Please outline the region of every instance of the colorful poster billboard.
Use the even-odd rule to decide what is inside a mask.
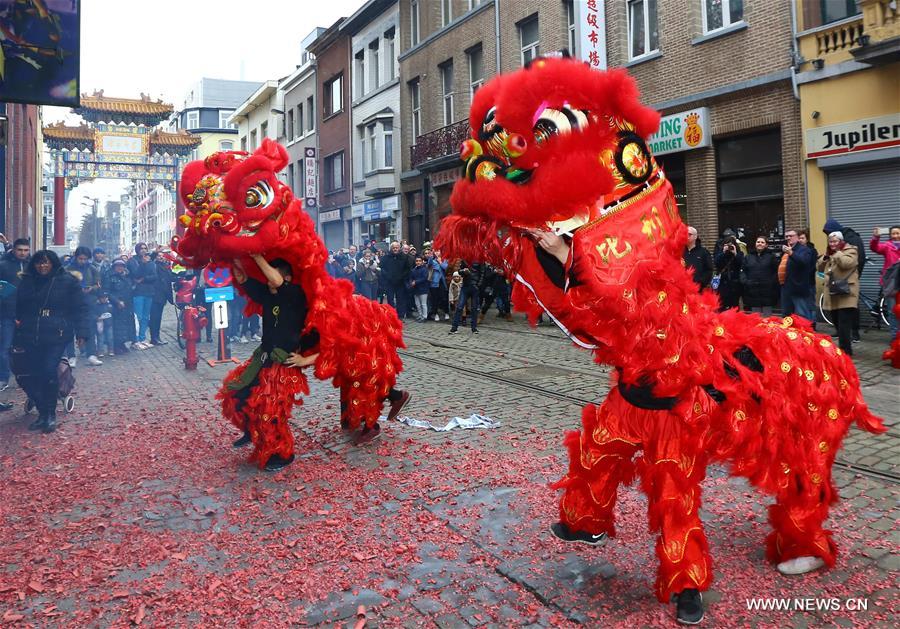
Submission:
[[[80,0],[0,0],[0,101],[77,107],[79,103],[80,36]]]

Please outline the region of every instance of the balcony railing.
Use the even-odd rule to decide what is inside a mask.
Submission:
[[[423,163],[440,158],[459,154],[461,143],[469,137],[468,119],[464,119],[420,136],[416,139],[416,143],[410,147],[411,155],[411,164],[414,168]]]
[[[848,23],[844,23],[827,30],[816,33],[817,55],[821,57],[834,52],[845,50],[858,46],[860,42],[860,38],[864,33],[862,19],[860,18]]]

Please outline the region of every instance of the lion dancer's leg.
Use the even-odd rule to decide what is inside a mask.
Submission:
[[[777,502],[769,507],[769,519],[774,530],[767,538],[767,556],[769,560],[777,563],[778,570],[785,574],[803,574],[825,566],[831,567],[835,564],[836,547],[831,538],[831,532],[823,529],[822,525],[828,514],[829,506],[835,495],[831,480],[829,453],[831,447],[823,440],[820,444],[810,444],[811,459],[807,461],[784,462],[777,495]]]
[[[590,404],[582,410],[582,430],[569,432],[564,441],[569,451],[570,465],[567,475],[553,486],[565,490],[559,504],[560,520],[551,527],[552,534],[565,541],[578,542],[598,546],[606,543],[606,537],[615,537],[614,516],[613,512],[619,484],[630,482],[634,474],[633,455],[640,447],[639,438],[625,424],[616,408],[624,402],[614,388],[600,407]]]
[[[394,420],[410,398],[410,393],[389,386],[386,395],[381,395],[376,392],[361,390],[363,388],[343,385],[340,388],[341,412],[341,427],[345,430],[354,429],[361,425],[361,431],[353,438],[354,445],[362,445],[372,441],[380,436],[381,430],[378,420],[385,400],[390,403],[387,421]]]
[[[292,462],[294,441],[289,424],[293,406],[303,403],[297,396],[309,393],[306,378],[301,370],[270,363],[262,368],[249,383],[235,391],[228,386],[239,378],[243,370],[239,368],[230,374],[218,396],[223,400],[223,413],[237,426],[245,431],[255,447],[250,460],[269,470],[279,469]]]
[[[702,620],[703,612],[701,592],[708,589],[712,580],[712,564],[699,512],[701,504],[701,483],[705,475],[707,459],[697,433],[686,426],[683,418],[673,411],[639,411],[645,415],[642,425],[652,427],[652,433],[645,436],[644,456],[640,468],[643,490],[648,498],[649,529],[659,533],[655,549],[659,562],[655,591],[660,602],[669,602],[675,596],[678,621],[687,624],[694,624]]]

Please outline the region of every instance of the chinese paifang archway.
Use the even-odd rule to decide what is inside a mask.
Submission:
[[[155,128],[173,113],[173,106],[158,100],[154,101],[142,93],[141,99],[132,99],[105,97],[101,89],[92,95],[82,94],[79,107],[73,109],[85,122],[76,127],[68,126],[61,122],[43,128],[44,140],[51,154],[51,168],[54,178],[54,245],[65,244],[65,206],[67,193],[81,182],[101,178],[134,180],[143,179],[166,186],[179,201],[175,214],[180,215],[184,212],[177,193],[178,177],[192,150],[201,143],[201,138],[183,130],[177,133],[165,132]]]

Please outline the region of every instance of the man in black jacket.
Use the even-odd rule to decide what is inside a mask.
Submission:
[[[395,241],[390,244],[390,251],[380,259],[381,273],[381,278],[387,297],[388,304],[394,307],[400,319],[405,319],[408,309],[408,303],[405,286],[413,265],[408,255],[401,252],[400,242]]]
[[[13,287],[5,297],[0,297],[0,391],[7,388],[10,376],[9,363],[9,352],[15,331],[16,289],[19,285],[30,260],[30,240],[26,238],[19,238],[14,241],[11,250],[0,259],[0,280],[8,283]],[[0,403],[0,411],[9,410],[13,404],[4,401]]]
[[[693,280],[703,289],[709,286],[713,276],[713,264],[711,255],[705,248],[701,246],[696,227],[688,226],[688,242],[683,255],[686,266],[693,270]]]
[[[470,266],[462,260],[458,271],[463,278],[463,282],[449,334],[458,334],[458,328],[464,308],[470,303],[469,316],[471,324],[471,330],[473,334],[478,334],[477,326],[479,311],[479,294],[484,274],[484,265],[477,263]]]

